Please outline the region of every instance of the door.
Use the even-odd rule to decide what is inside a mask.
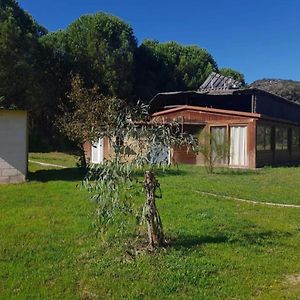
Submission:
[[[230,129],[230,165],[232,166],[243,167],[247,167],[248,165],[248,161],[247,140],[247,127],[245,126],[231,126]]]
[[[103,138],[100,138],[97,143],[92,144],[91,162],[92,163],[98,164],[103,162],[104,155],[103,148]]]
[[[214,164],[219,165],[224,165],[228,164],[228,158],[227,160],[228,153],[228,149],[226,141],[227,140],[226,135],[226,127],[224,126],[214,126],[210,128],[210,139],[211,155],[211,159]]]

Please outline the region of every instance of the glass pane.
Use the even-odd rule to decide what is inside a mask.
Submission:
[[[287,128],[283,128],[282,131],[283,142],[282,143],[282,148],[283,150],[287,150],[288,148],[288,132]]]
[[[212,160],[214,160],[218,163],[221,164],[225,164],[227,160],[226,159],[226,127],[221,126],[223,127],[211,127],[211,150]]]
[[[300,137],[299,138],[300,134],[298,133],[300,133],[299,129],[293,129],[292,132],[292,150],[295,151],[299,151]]]
[[[276,128],[275,144],[276,151],[277,150],[282,150],[283,146],[283,132],[282,128]]]
[[[265,127],[265,150],[271,150],[271,127]]]
[[[264,143],[265,127],[263,126],[258,125],[257,128],[257,137],[256,141],[257,145],[256,146],[257,150],[264,150],[265,148]]]

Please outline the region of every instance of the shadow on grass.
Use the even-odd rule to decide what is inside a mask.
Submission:
[[[215,236],[180,236],[176,238],[171,241],[171,246],[176,249],[186,248],[190,249],[204,244],[215,244],[224,243],[228,241],[228,237],[222,234],[218,234]]]
[[[63,169],[55,169],[39,170],[35,172],[29,172],[29,173],[28,177],[29,181],[37,181],[41,182],[56,181],[79,181],[83,179],[86,173],[86,169],[82,168],[67,168]]]
[[[163,177],[166,176],[176,176],[183,175],[187,174],[187,172],[181,169],[177,168],[171,168],[167,167],[164,169],[158,169],[158,168],[153,170],[155,174],[155,176]],[[136,170],[134,174],[136,175],[134,176],[143,177],[144,175],[144,171],[146,170]]]
[[[259,175],[263,174],[261,170],[242,169],[230,169],[225,168],[223,169],[216,169],[213,174],[222,175]]]
[[[219,233],[214,236],[206,235],[208,236],[179,236],[171,241],[171,247],[178,249],[185,249],[183,248],[191,249],[202,245],[209,244],[218,244],[222,243],[248,245],[254,245],[263,246],[273,244],[279,244],[279,239],[291,237],[293,234],[290,232],[266,231],[262,231],[258,232],[240,233],[235,232]]]

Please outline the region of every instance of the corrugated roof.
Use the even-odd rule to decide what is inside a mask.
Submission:
[[[215,90],[224,90],[237,89],[241,87],[242,83],[230,77],[226,77],[220,74],[213,72],[212,72],[202,85],[199,87],[198,91]]]

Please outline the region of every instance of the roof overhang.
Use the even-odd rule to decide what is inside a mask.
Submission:
[[[244,112],[229,110],[211,108],[196,106],[185,105],[181,105],[181,106],[176,107],[158,112],[152,114],[152,117],[157,117],[166,115],[172,113],[188,110],[196,111],[201,112],[213,113],[230,115],[251,118],[261,118],[262,116],[261,114]]]

